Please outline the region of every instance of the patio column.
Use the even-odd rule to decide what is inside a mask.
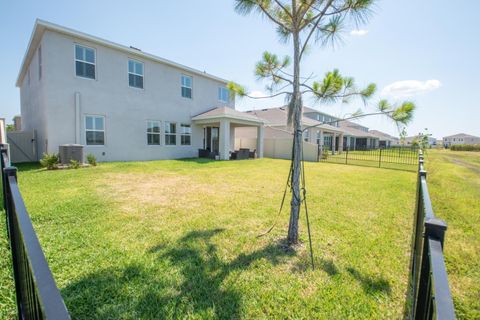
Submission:
[[[230,121],[224,119],[220,121],[219,148],[219,152],[220,160],[229,160],[230,142]]]
[[[336,135],[337,137],[336,133],[333,133],[332,140],[332,154],[335,154],[336,144]]]
[[[339,153],[342,153],[343,151],[343,133],[340,133],[339,138],[339,145],[338,150],[339,148]]]
[[[264,144],[264,127],[263,125],[259,125],[257,128],[257,158],[263,158]]]
[[[356,148],[356,137],[353,137],[353,149],[355,152]]]

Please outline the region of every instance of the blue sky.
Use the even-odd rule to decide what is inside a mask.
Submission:
[[[407,128],[408,135],[413,135],[426,128],[437,138],[454,133],[463,132],[480,136],[480,85],[478,81],[480,70],[480,28],[478,24],[479,1],[460,1],[454,6],[450,0],[414,0],[392,1],[378,1],[375,13],[367,24],[359,27],[349,26],[343,34],[344,43],[335,49],[312,46],[301,68],[306,75],[312,72],[320,78],[328,71],[337,67],[342,74],[354,77],[359,85],[375,82],[378,86],[378,92],[371,104],[385,96],[393,101],[412,100],[419,106],[414,120]],[[290,54],[290,46],[279,43],[272,24],[256,15],[244,17],[234,13],[234,0],[136,1],[44,1],[0,0],[0,27],[2,72],[0,78],[0,117],[5,117],[9,123],[13,116],[20,113],[18,88],[14,85],[35,20],[39,18],[126,45],[132,45],[145,51],[240,83],[259,94],[264,91],[264,84],[256,81],[253,70],[263,51],[267,50],[281,55]],[[368,111],[359,101],[346,105],[314,105],[308,98],[304,103],[335,115],[344,115],[360,107]],[[255,101],[245,99],[237,102],[237,110],[258,109],[281,105],[283,99]],[[397,129],[387,118],[373,117],[360,121],[369,127],[395,134]]]

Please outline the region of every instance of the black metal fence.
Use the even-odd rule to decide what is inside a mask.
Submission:
[[[18,319],[71,319],[61,295],[56,285],[24,204],[17,182],[17,169],[10,166],[6,145],[0,145],[0,157],[3,198],[9,240],[12,256],[13,273],[15,285],[18,314]]]
[[[435,217],[432,207],[427,184],[426,172],[424,168],[424,160],[421,151],[419,157],[419,167],[417,184],[416,205],[414,215],[414,230],[412,242],[411,271],[409,285],[410,291],[408,297],[409,306],[407,310],[408,317],[412,319],[455,319],[454,306],[449,287],[443,252],[444,243],[447,226],[445,222]]]
[[[319,161],[325,162],[356,165],[371,166],[386,168],[416,171],[418,163],[418,149],[411,147],[393,147],[391,148],[385,148],[365,150],[350,150],[347,148],[342,152],[327,150],[319,148]]]

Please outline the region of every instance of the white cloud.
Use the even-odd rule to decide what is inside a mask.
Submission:
[[[420,94],[438,89],[441,85],[441,81],[434,79],[430,80],[423,81],[415,80],[411,80],[397,81],[388,85],[382,89],[381,94],[383,96],[387,96],[396,98],[400,98],[411,97]]]
[[[350,35],[357,36],[363,36],[367,34],[368,32],[368,30],[360,29],[356,29],[358,30],[352,30],[350,33]]]
[[[256,90],[253,91],[248,94],[248,95],[255,98],[263,98],[267,96],[264,92]]]

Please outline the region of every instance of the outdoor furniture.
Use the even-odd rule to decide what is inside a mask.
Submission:
[[[252,150],[254,151],[249,151],[249,158],[254,158],[252,159],[256,158],[256,149]]]
[[[219,154],[216,152],[212,152],[207,149],[197,149],[199,150],[199,154],[198,157],[200,158],[204,158],[215,159],[215,155],[216,156]]]
[[[241,148],[240,150],[237,150],[231,153],[230,158],[232,160],[240,160],[249,159],[250,154],[250,150],[245,148]]]

